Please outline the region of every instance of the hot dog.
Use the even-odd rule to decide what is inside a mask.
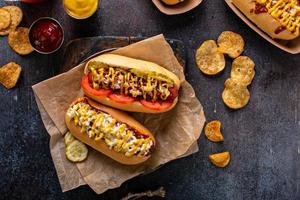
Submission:
[[[261,29],[271,37],[275,39],[288,40],[294,39],[298,37],[300,33],[300,0],[232,0],[233,4]]]
[[[99,104],[85,97],[77,99],[71,104],[66,113],[65,118],[66,124],[71,134],[79,140],[120,163],[128,165],[132,165],[141,163],[145,161],[150,157],[155,145],[155,140],[150,131],[124,112]]]
[[[81,86],[85,95],[103,104],[123,110],[135,112],[156,113],[165,112],[173,108],[176,104],[178,100],[178,93],[180,86],[180,80],[176,75],[162,67],[154,63],[113,54],[103,54],[88,61],[84,71],[85,75],[82,79]]]

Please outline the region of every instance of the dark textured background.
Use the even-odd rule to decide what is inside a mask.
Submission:
[[[280,50],[268,43],[249,28],[236,16],[228,8],[222,0],[207,0],[191,12],[177,16],[167,16],[159,12],[150,0],[103,0],[97,13],[88,20],[77,21],[67,16],[63,10],[61,1],[56,0],[38,6],[21,4],[24,14],[23,26],[29,26],[37,17],[50,16],[57,18],[65,28],[65,44],[72,39],[81,37],[103,35],[128,36],[151,36],[161,33],[170,38],[180,39],[185,43],[188,57],[187,64],[187,80],[194,86],[197,96],[202,103],[208,120],[219,119],[223,122],[224,144],[210,143],[202,134],[199,140],[200,151],[192,156],[169,163],[153,173],[127,181],[120,188],[107,191],[101,195],[96,195],[87,185],[62,194],[49,150],[49,137],[42,123],[33,95],[31,86],[58,73],[61,60],[62,50],[52,55],[44,56],[34,53],[28,56],[19,56],[8,47],[6,37],[0,38],[0,65],[13,61],[21,64],[23,68],[22,76],[16,88],[8,91],[0,85],[0,199],[118,199],[130,192],[137,192],[164,186],[167,191],[167,199],[300,199],[300,87],[300,55],[291,55]],[[249,105],[241,110],[233,111],[225,107],[220,97],[225,79],[229,76],[231,59],[227,59],[227,67],[221,75],[213,78],[202,75],[194,64],[194,51],[206,39],[216,39],[222,30],[232,30],[241,34],[246,42],[245,54],[251,57],[256,62],[256,75],[250,88],[251,98]],[[229,149],[232,156],[230,165],[224,169],[214,168],[207,158],[208,154]],[[0,6],[8,4],[1,1]]]

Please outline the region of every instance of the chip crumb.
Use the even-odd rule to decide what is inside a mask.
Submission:
[[[227,151],[225,151],[225,152],[213,154],[209,155],[209,158],[212,163],[216,166],[222,168],[226,167],[229,164],[230,160],[230,153]]]
[[[213,120],[206,124],[204,131],[206,136],[210,141],[215,142],[219,142],[224,141],[224,138],[221,132],[221,122],[218,120]]]
[[[6,87],[7,89],[11,89],[11,88],[15,87],[16,84],[20,76],[21,72],[21,66],[13,62],[11,62],[5,65],[0,68],[0,83]]]

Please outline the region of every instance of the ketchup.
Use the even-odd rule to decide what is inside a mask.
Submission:
[[[266,9],[265,5],[257,3],[255,3],[255,8],[250,11],[252,14],[254,11],[255,14],[266,13],[268,12],[267,7]]]
[[[61,27],[55,20],[48,18],[42,18],[34,23],[31,28],[30,31],[29,35],[30,41],[32,45],[36,50],[41,52],[44,53],[49,53],[54,51],[60,47],[63,41],[63,31]]]
[[[283,31],[287,29],[286,28],[285,26],[280,26],[276,28],[274,32],[276,34],[278,34]]]

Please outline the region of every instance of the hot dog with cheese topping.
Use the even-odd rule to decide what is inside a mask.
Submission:
[[[148,129],[147,129],[138,122],[124,112],[99,104],[85,97],[81,97],[74,101],[70,106],[66,113],[65,118],[66,124],[73,136],[83,142],[113,159],[123,164],[130,165],[138,164],[145,161],[150,157],[155,145],[155,139]]]
[[[300,33],[300,0],[232,0],[232,3],[248,17],[252,21],[261,29],[265,32],[271,37],[275,39],[290,40],[294,39],[298,37]]]
[[[85,67],[84,76],[82,80],[81,85],[85,95],[103,104],[123,110],[135,112],[156,113],[165,112],[173,108],[176,104],[178,100],[178,93],[180,86],[180,81],[176,75],[162,67],[154,63],[113,54],[104,54],[88,61]]]

